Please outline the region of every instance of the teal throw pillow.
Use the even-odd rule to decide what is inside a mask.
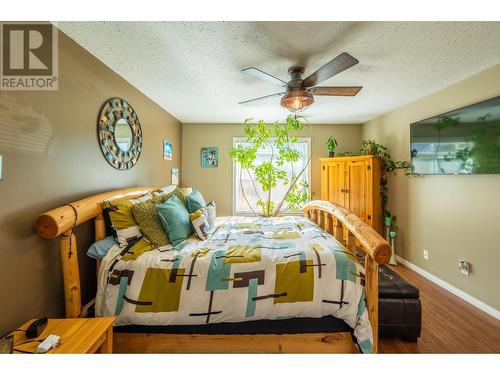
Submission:
[[[203,197],[200,192],[194,189],[193,190],[190,195],[186,198],[186,208],[188,209],[189,213],[193,213],[198,210],[205,207],[206,205],[205,201]]]
[[[163,203],[155,206],[162,225],[167,233],[169,239],[173,246],[175,246],[183,241],[193,233],[188,212],[182,201],[174,194],[172,197]]]
[[[92,258],[96,259],[100,259],[104,258],[109,251],[113,246],[117,244],[117,243],[113,237],[114,236],[108,236],[103,239],[98,241],[91,245],[87,252],[87,255]]]

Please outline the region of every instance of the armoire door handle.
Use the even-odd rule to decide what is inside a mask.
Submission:
[[[349,190],[348,189],[344,189],[345,194],[346,193],[349,193]]]
[[[340,192],[344,193],[346,191],[344,190],[346,189],[342,188],[341,187]]]

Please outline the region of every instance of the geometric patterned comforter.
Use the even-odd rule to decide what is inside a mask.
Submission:
[[[290,216],[276,218],[242,217],[223,217],[217,219],[215,231],[209,240],[201,241],[193,235],[174,248],[170,246],[154,249],[144,238],[126,247],[114,246],[104,258],[100,269],[96,302],[96,316],[117,316],[115,325],[171,325],[204,324],[269,319],[281,319],[303,317],[322,317],[330,314],[345,321],[353,330],[362,353],[372,352],[372,331],[366,308],[363,284],[364,270],[357,260],[332,236],[310,221],[301,217]]]

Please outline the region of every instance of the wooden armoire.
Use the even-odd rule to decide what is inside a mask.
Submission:
[[[344,207],[352,211],[383,236],[381,199],[380,194],[381,161],[378,157],[370,156],[349,156],[346,157],[321,158],[321,200],[326,200]]]

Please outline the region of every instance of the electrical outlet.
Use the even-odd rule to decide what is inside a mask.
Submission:
[[[429,251],[425,249],[423,251],[423,257],[425,260],[429,260]]]
[[[469,276],[471,267],[470,263],[463,259],[459,259],[459,262],[458,267],[461,272],[462,273],[467,276]]]

